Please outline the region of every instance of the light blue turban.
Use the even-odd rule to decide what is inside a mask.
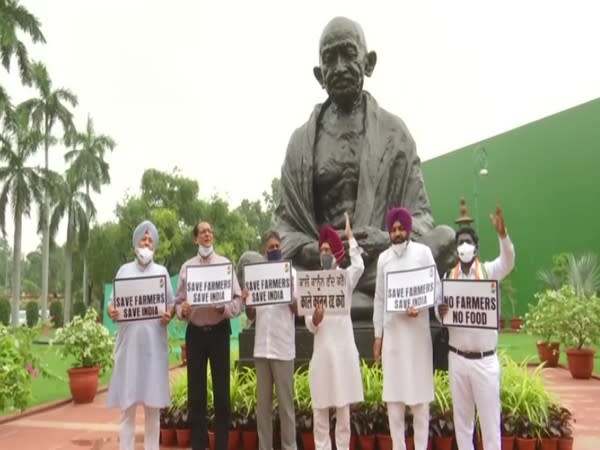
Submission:
[[[155,226],[151,221],[145,220],[138,225],[134,231],[132,239],[133,248],[136,248],[139,242],[145,234],[147,230],[149,232],[153,240],[154,249],[158,246],[159,241],[159,237],[158,232]]]

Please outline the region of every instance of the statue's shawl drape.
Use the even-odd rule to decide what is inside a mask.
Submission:
[[[369,225],[385,230],[386,213],[391,206],[403,206],[409,209],[413,216],[413,237],[417,238],[434,227],[433,220],[414,141],[402,120],[381,108],[370,94],[363,92],[366,105],[365,127],[366,132],[360,160],[358,190],[352,225],[354,229]],[[314,204],[314,161],[315,145],[320,118],[331,102],[317,105],[306,123],[294,131],[290,139],[281,173],[281,197],[273,218],[273,227],[281,233],[284,257],[293,257],[305,244],[318,240],[320,224],[316,222]]]

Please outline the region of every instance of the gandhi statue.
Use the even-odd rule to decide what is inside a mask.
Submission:
[[[390,245],[385,223],[387,211],[394,206],[405,206],[413,215],[412,238],[431,247],[439,272],[444,273],[455,261],[454,230],[446,225],[435,227],[414,141],[402,120],[381,108],[370,94],[363,89],[364,77],[372,75],[378,58],[374,51],[368,51],[364,34],[360,24],[339,16],[326,25],[319,42],[319,65],[313,69],[314,76],[329,96],[324,103],[316,105],[307,122],[293,132],[281,171],[281,198],[273,217],[273,228],[281,234],[283,256],[291,260],[298,271],[320,269],[318,242],[319,228],[326,223],[331,224],[344,236],[344,213],[349,212],[354,229],[354,235],[362,249],[366,268],[352,299],[352,320],[371,320],[377,261],[378,255]],[[240,262],[255,260],[251,255],[244,254]]]

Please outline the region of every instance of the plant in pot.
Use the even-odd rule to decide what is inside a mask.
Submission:
[[[593,360],[595,352],[591,345],[600,342],[600,299],[594,294],[589,294],[582,291],[578,293],[569,285],[564,285],[560,291],[565,298],[564,307],[560,319],[556,324],[557,332],[561,341],[566,348],[568,366],[572,377],[578,379],[587,379],[591,377],[593,370]]]
[[[534,294],[537,302],[529,305],[529,309],[524,318],[524,329],[529,335],[538,335],[541,339],[536,343],[541,364],[544,363],[548,367],[557,367],[559,358],[559,342],[552,342],[552,337],[556,331],[556,325],[559,320],[564,309],[565,298],[561,290],[547,290]]]
[[[170,409],[172,413],[172,419],[176,434],[178,446],[187,446],[190,441],[190,430],[188,416],[187,378],[187,371],[182,371],[171,377],[170,381],[171,399],[172,405]]]
[[[512,283],[511,276],[509,275],[500,282],[501,305],[502,311],[510,310],[510,317],[511,329],[518,331],[521,328],[522,318],[517,316],[517,303],[516,290]]]
[[[161,408],[160,413],[160,441],[162,445],[169,446],[174,446],[176,443],[176,433],[174,423],[173,411],[171,407],[167,408]]]
[[[240,421],[241,436],[244,450],[256,450],[258,447],[258,438],[256,416],[256,401],[257,395],[256,390],[257,384],[255,370],[247,366],[241,368],[241,376],[243,380],[241,389],[242,395],[242,404],[239,421]]]
[[[552,404],[549,410],[547,425],[543,431],[543,436],[546,436],[557,441],[557,445],[551,448],[556,448],[559,450],[572,450],[573,446],[572,414],[568,409],[557,404]],[[541,450],[547,450],[543,446]]]
[[[540,429],[536,427],[532,420],[531,420],[526,416],[522,415],[518,415],[515,419],[517,433],[516,438],[517,446],[519,450],[536,450],[538,438],[540,435]]]
[[[314,442],[313,427],[313,417],[308,372],[306,366],[301,366],[296,371],[294,375],[294,399],[296,427],[300,435],[302,445],[304,450],[314,450],[315,446]]]
[[[228,450],[238,450],[241,438],[241,427],[244,420],[245,412],[245,405],[244,390],[245,378],[241,370],[235,367],[230,372],[230,391],[231,413],[231,419],[228,443]]]
[[[449,374],[445,371],[436,371],[434,374],[434,401],[430,407],[431,414],[430,425],[431,432],[436,449],[441,450],[451,450],[454,437],[454,426],[452,412],[452,400],[450,391]]]
[[[385,403],[381,401],[374,405],[374,423],[373,427],[376,437],[377,445],[379,450],[392,450],[392,439],[391,439],[387,409]]]
[[[501,414],[501,448],[504,450],[514,450],[516,431],[516,420],[512,414],[503,410]]]
[[[111,367],[113,363],[114,340],[104,326],[98,322],[98,314],[94,308],[89,308],[83,316],[77,316],[65,326],[57,330],[54,339],[50,340],[51,345],[59,344],[58,351],[62,357],[75,359],[72,368],[67,371],[69,376],[71,393],[74,403],[89,403],[93,401],[97,391],[100,372]]]

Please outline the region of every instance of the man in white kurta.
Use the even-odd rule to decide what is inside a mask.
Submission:
[[[335,438],[337,450],[348,450],[350,442],[350,405],[364,400],[358,350],[355,343],[349,307],[347,315],[326,315],[321,304],[315,311],[314,315],[305,317],[306,326],[314,334],[313,351],[309,368],[309,380],[313,413],[313,430],[316,450],[331,450],[329,408],[336,408],[336,421]],[[346,214],[346,236],[349,242],[350,266],[344,269],[338,267],[345,257],[344,246],[336,230],[328,226],[323,227],[320,234],[319,245],[323,269],[330,269],[346,270],[349,299],[364,270],[364,265],[361,255],[361,250],[353,236],[348,217]]]
[[[254,307],[247,306],[245,310],[249,319],[255,321],[254,357],[257,381],[257,401],[256,414],[259,439],[259,450],[272,450],[273,439],[272,422],[273,400],[273,386],[276,390],[278,401],[281,432],[281,450],[296,450],[296,436],[294,398],[295,323],[295,303],[291,304],[277,304]],[[278,233],[270,230],[263,239],[263,245],[264,255],[268,261],[282,261],[281,239]],[[294,268],[292,270],[292,280],[296,279]],[[243,295],[243,300],[248,297]]]
[[[145,419],[144,450],[158,450],[159,446],[160,408],[171,406],[168,375],[168,343],[166,326],[173,316],[174,310],[174,299],[169,275],[165,267],[153,261],[153,253],[159,242],[158,233],[155,226],[150,221],[143,221],[134,231],[132,241],[136,256],[135,260],[120,267],[115,278],[134,278],[152,276],[165,276],[167,299],[167,310],[160,319],[154,319],[124,322],[119,322],[115,351],[115,362],[108,393],[107,407],[112,408],[116,407],[121,409],[120,431],[120,450],[135,450],[135,414],[138,403],[144,407]],[[119,313],[114,307],[111,300],[108,309],[112,320],[119,320]]]
[[[410,406],[413,416],[415,450],[426,450],[428,441],[429,421],[429,403],[434,400],[432,342],[427,311],[418,311],[411,306],[406,313],[387,312],[385,306],[386,297],[385,288],[386,273],[421,268],[436,265],[430,249],[425,245],[409,240],[412,223],[410,212],[404,208],[392,208],[388,213],[387,224],[392,246],[381,254],[378,259],[373,321],[375,334],[374,353],[376,362],[381,358],[383,371],[383,400],[387,405],[390,432],[393,444],[393,450],[405,450],[405,407]],[[440,297],[442,287],[436,270],[436,302]]]
[[[484,450],[500,450],[501,446],[500,415],[501,409],[499,393],[500,381],[500,366],[496,351],[498,335],[497,330],[448,327],[449,335],[449,370],[450,384],[453,402],[453,415],[457,445],[459,450],[473,450],[473,441],[475,406],[478,412]],[[469,227],[464,227],[457,231],[456,236],[457,250],[460,261],[454,269],[448,274],[448,278],[459,279],[491,279],[499,282],[509,274],[514,267],[515,257],[514,247],[507,233],[501,209],[497,207],[496,212],[491,218],[499,238],[500,254],[494,261],[481,263],[477,257],[479,241],[476,231]],[[447,305],[440,305],[440,315],[446,315]]]

